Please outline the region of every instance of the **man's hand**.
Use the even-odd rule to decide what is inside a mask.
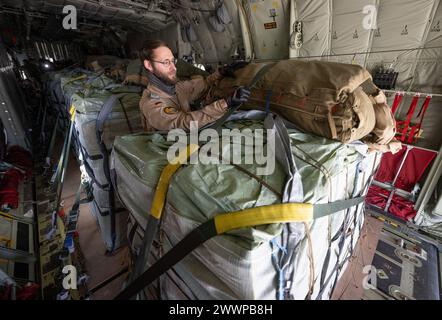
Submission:
[[[248,101],[250,94],[250,90],[245,88],[246,87],[238,87],[233,94],[225,99],[229,108],[235,108],[242,104],[243,103]]]
[[[244,67],[250,63],[246,61],[237,61],[219,68],[218,70],[221,75],[225,77],[235,77],[235,71]]]

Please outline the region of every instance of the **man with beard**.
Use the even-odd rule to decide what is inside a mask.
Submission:
[[[229,108],[233,108],[248,100],[250,93],[246,88],[240,87],[230,96],[213,102],[198,110],[191,111],[190,104],[200,98],[210,86],[225,75],[232,75],[234,71],[245,65],[240,63],[233,64],[222,68],[205,78],[199,78],[186,81],[177,81],[176,59],[164,41],[154,40],[145,43],[140,53],[141,60],[148,73],[149,84],[143,93],[140,104],[144,129],[149,132],[154,131],[164,131],[178,128],[189,130],[191,121],[197,121],[199,128],[220,118]]]

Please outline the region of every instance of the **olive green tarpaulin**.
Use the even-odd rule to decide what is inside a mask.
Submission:
[[[279,224],[236,230],[210,240],[194,251],[158,280],[157,284],[163,289],[158,297],[165,299],[178,298],[221,299],[274,299],[276,295],[276,282],[277,274],[272,258],[273,248],[269,241],[285,237],[287,226]],[[159,233],[155,238],[150,263],[154,262],[162,252],[166,252],[189,232],[218,213],[227,212],[271,204],[280,203],[285,175],[278,163],[273,174],[257,177],[257,165],[205,164],[186,164],[173,176],[169,188]],[[301,177],[304,191],[304,202],[323,203],[349,198],[354,194],[360,193],[375,168],[375,155],[365,155],[366,146],[359,143],[347,144],[290,130],[291,150]],[[305,298],[313,285],[313,296],[318,295],[321,287],[326,287],[322,298],[326,298],[335,280],[333,266],[345,260],[356,243],[359,230],[363,221],[362,205],[347,212],[342,211],[329,217],[318,219],[308,225],[311,236],[309,242],[304,224],[300,223],[290,224],[295,241],[295,257],[291,264],[293,271],[291,282],[293,286],[290,291],[294,298]],[[116,173],[116,189],[121,200],[131,213],[130,229],[135,221],[142,227],[137,228],[132,245],[133,250],[139,244],[150,208],[154,191],[161,171],[167,164],[167,150],[173,143],[159,133],[122,136],[115,140],[112,163]],[[347,231],[352,230],[353,236],[346,236],[338,256],[333,253],[324,264],[330,243],[331,252],[338,252],[338,242],[330,240],[344,227]],[[262,122],[254,120],[227,122],[224,127],[235,128],[263,129]],[[223,148],[223,156],[227,157],[234,142]],[[332,281],[321,283],[321,273]],[[314,260],[314,271],[309,267]],[[309,279],[317,279],[314,285]],[[242,139],[243,146],[248,143]]]
[[[139,101],[141,97],[141,87],[124,86],[103,75],[80,69],[70,70],[51,75],[54,80],[51,83],[53,99],[59,102],[57,107],[61,111],[67,112],[72,107],[76,109],[75,121],[75,144],[78,157],[83,160],[82,171],[90,180],[94,199],[90,206],[91,211],[97,220],[100,227],[101,235],[108,250],[114,250],[125,243],[127,220],[127,213],[116,198],[114,206],[110,189],[111,183],[107,176],[104,163],[108,161],[108,154],[112,148],[115,137],[119,135],[123,135],[142,131],[142,127],[139,110]],[[106,102],[114,95],[119,96],[105,120],[102,134],[98,138],[97,129],[97,119]],[[111,208],[115,213],[114,218],[110,217]],[[113,228],[115,229],[115,240],[113,236]],[[112,219],[116,219],[112,228]]]

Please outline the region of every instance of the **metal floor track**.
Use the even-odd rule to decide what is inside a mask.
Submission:
[[[442,294],[441,287],[441,243],[436,239],[431,238],[423,234],[413,225],[390,215],[386,215],[370,208],[367,213],[385,222],[381,231],[373,260],[365,282],[363,299],[372,300],[440,300]]]

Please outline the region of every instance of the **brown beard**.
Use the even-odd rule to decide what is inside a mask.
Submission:
[[[165,75],[161,74],[156,68],[153,68],[154,70],[153,74],[158,78],[165,83],[169,85],[175,85],[178,81],[176,75],[174,80],[172,80]]]

